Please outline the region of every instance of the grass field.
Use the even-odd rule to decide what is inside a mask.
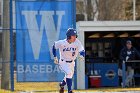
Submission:
[[[26,83],[28,82],[21,83],[17,83],[16,81],[15,86],[15,90],[16,91],[12,92],[8,90],[4,90],[0,89],[0,93],[17,93],[21,91],[54,91],[58,90],[59,87],[57,82],[50,82],[52,83],[46,82],[40,83],[36,82],[38,83],[34,82],[32,82]]]
[[[0,93],[20,93],[22,91],[28,91],[26,92],[37,91],[34,93],[58,93],[59,88],[58,84],[59,86],[58,82],[16,82],[16,78],[15,80],[15,84],[14,82],[15,87],[15,91],[13,92],[12,92],[9,90],[4,90],[0,89]],[[138,88],[116,88],[112,87],[114,88],[104,87],[106,88],[94,88],[86,90],[73,90],[77,93],[80,93],[85,92],[83,93],[90,92],[92,93],[96,91],[97,92],[101,91],[104,92],[113,92],[128,91],[140,91],[140,87]]]
[[[0,90],[0,93],[20,93],[22,91],[30,92],[33,91],[37,91],[34,93],[57,93],[59,92],[55,92],[58,91],[59,88],[58,83],[54,82],[49,83],[49,82],[40,83],[36,82],[32,82],[26,83],[28,82],[22,83],[17,83],[16,81],[15,86],[15,91],[13,92],[6,90]],[[140,91],[140,88],[110,88],[106,87],[108,88],[96,88],[85,90],[73,90],[77,93],[86,92],[92,92],[90,93],[102,91],[103,92],[118,92],[122,91],[120,92],[127,91]]]
[[[125,91],[140,91],[140,88],[94,88],[94,89],[88,89],[88,90],[74,90],[74,92],[76,92],[76,93],[81,93],[81,92],[90,92],[93,93],[93,92],[125,92]],[[25,89],[23,88],[22,89],[24,89],[24,91],[28,92],[35,91],[35,93],[54,93],[59,90],[48,90],[47,89],[45,90],[44,88],[43,90],[39,90],[39,89],[38,90],[35,89],[35,90],[32,90],[33,88],[29,89],[29,86],[28,89],[25,88]],[[21,92],[21,90],[15,90],[14,92],[12,92],[8,90],[0,90],[0,93],[20,93]],[[28,89],[29,89],[29,90]],[[23,91],[23,90],[22,90]],[[65,92],[66,92],[66,91]],[[58,92],[57,93],[58,93]]]

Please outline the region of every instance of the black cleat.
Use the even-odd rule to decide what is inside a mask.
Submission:
[[[61,84],[59,85],[60,87],[59,93],[64,93],[64,86],[62,86]]]
[[[69,91],[69,93],[75,93],[71,91],[73,90]]]

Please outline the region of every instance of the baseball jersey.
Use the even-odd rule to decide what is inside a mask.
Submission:
[[[78,39],[74,40],[76,41],[72,43],[68,43],[66,39],[62,40],[60,40],[55,42],[55,48],[58,49],[59,49],[60,57],[60,59],[65,59],[66,61],[70,61],[75,60],[79,52],[84,50],[84,49],[81,43]]]

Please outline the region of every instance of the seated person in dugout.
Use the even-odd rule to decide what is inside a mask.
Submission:
[[[138,50],[137,52],[137,49],[132,46],[132,42],[129,40],[126,41],[126,46],[121,50],[120,55],[121,65],[120,63],[120,68],[122,68],[122,62],[125,61],[125,62],[131,60],[137,60],[135,59],[140,58],[140,54]],[[126,74],[126,78],[125,82],[126,86],[132,86],[132,81],[134,73],[134,69],[132,67],[133,63],[132,62],[131,66],[127,66],[126,69],[127,69]],[[119,69],[119,72],[122,73],[122,70]]]

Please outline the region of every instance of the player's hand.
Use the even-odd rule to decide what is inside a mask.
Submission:
[[[56,57],[54,57],[54,63],[57,64],[58,64],[58,58]]]
[[[79,60],[84,61],[86,59],[82,56],[79,56]]]
[[[129,57],[130,56],[126,56],[126,61],[128,61]]]

